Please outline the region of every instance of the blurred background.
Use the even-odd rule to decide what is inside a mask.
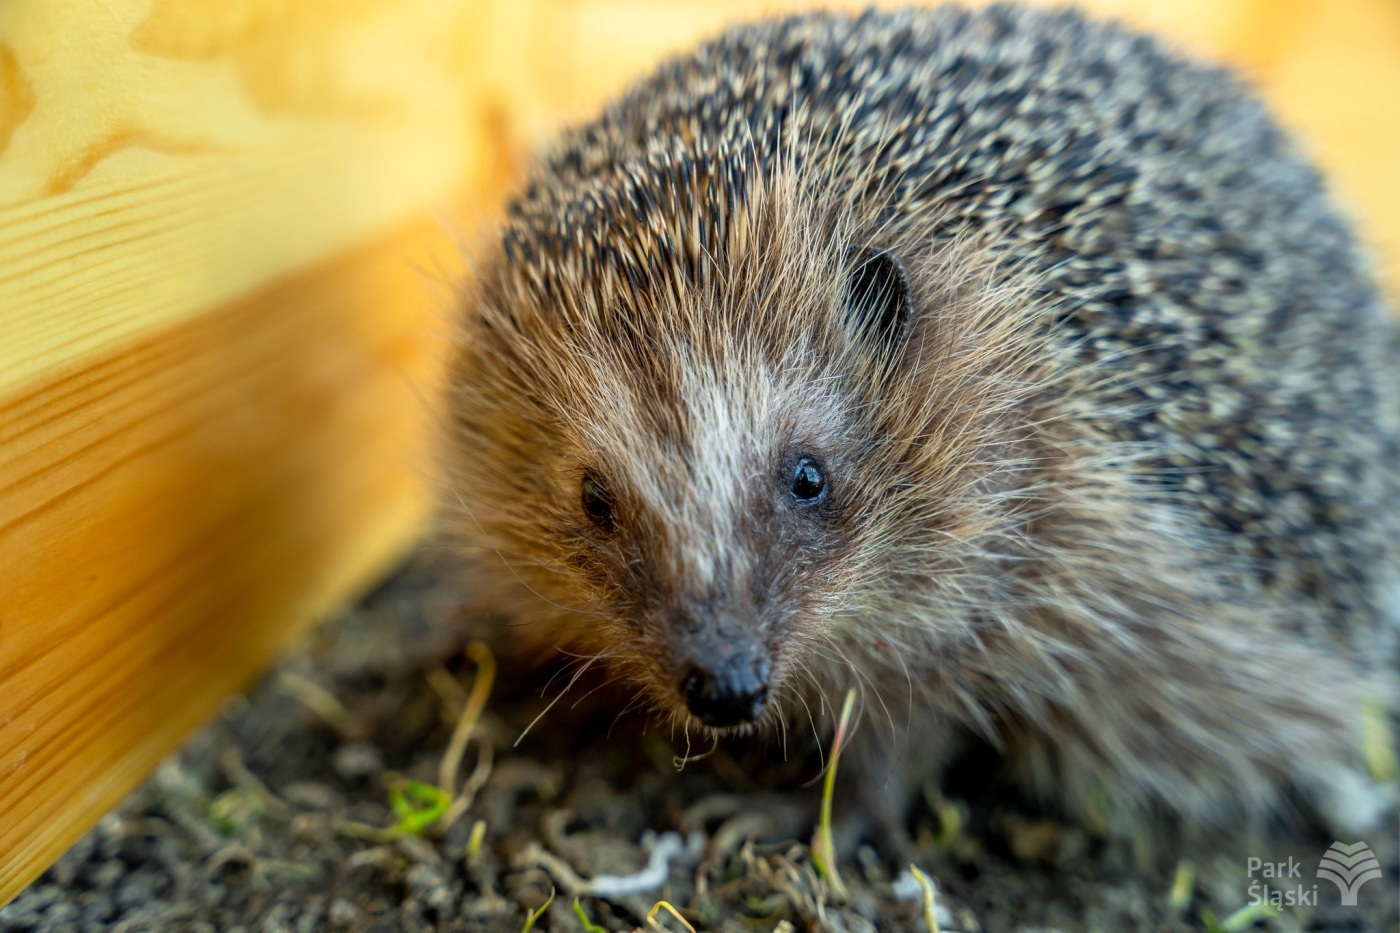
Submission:
[[[659,58],[734,20],[800,8],[801,4],[703,0],[195,0],[5,0],[0,5],[0,903],[12,896],[233,691],[249,681],[297,629],[358,595],[413,547],[427,526],[434,486],[429,454],[434,398],[461,261],[459,244],[482,234],[530,155],[563,123],[583,118]],[[1355,219],[1393,299],[1400,291],[1400,5],[1393,0],[1091,0],[1081,6],[1159,33],[1190,54],[1230,63],[1244,73],[1327,173],[1339,204]]]

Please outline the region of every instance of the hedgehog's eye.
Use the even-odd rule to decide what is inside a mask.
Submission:
[[[581,486],[581,502],[584,512],[595,525],[605,529],[611,525],[613,513],[612,499],[607,489],[597,477],[590,473],[584,476]]]
[[[821,466],[814,459],[804,458],[797,462],[791,478],[791,496],[801,504],[812,504],[824,498],[826,490],[826,480]]]

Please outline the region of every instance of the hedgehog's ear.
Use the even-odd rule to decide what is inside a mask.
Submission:
[[[847,324],[855,338],[890,354],[901,346],[908,331],[912,312],[912,301],[908,278],[903,266],[892,253],[885,249],[869,248],[854,254],[845,291],[845,314]]]

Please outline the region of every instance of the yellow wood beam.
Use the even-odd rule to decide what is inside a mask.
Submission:
[[[457,2],[280,3],[263,0],[166,0],[142,2],[8,0],[0,6],[0,117],[0,334],[0,392],[12,390],[48,369],[185,320],[281,274],[336,254],[438,205],[473,172],[477,149],[468,144],[472,33],[469,7]]]
[[[7,900],[153,767],[159,758],[261,669],[291,634],[373,580],[420,532],[430,501],[421,476],[432,426],[427,398],[446,345],[430,289],[404,259],[444,253],[442,232],[425,223],[209,311],[72,371],[57,372],[0,403],[0,708],[0,899]]]

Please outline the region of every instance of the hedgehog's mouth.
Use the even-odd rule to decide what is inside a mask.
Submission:
[[[761,718],[724,726],[706,724],[686,711],[679,714],[684,723],[687,735],[698,735],[703,737],[705,741],[716,743],[731,739],[742,739],[758,735],[765,731],[767,715]]]

